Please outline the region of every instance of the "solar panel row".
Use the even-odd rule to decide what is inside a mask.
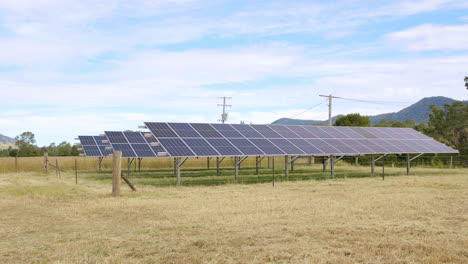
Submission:
[[[342,155],[400,153],[455,153],[456,151],[412,129],[406,128],[347,127],[290,126],[278,125],[212,124],[188,123],[161,123],[147,122],[146,125],[171,157],[201,156],[230,156],[243,155],[247,156],[266,155]]]

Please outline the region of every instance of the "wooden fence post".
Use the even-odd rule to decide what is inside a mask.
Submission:
[[[112,191],[112,195],[115,196],[119,196],[120,194],[121,174],[121,164],[122,152],[120,151],[114,151],[113,154],[113,166]]]
[[[47,174],[48,172],[48,153],[46,153],[48,152],[44,153],[43,169],[43,173]]]

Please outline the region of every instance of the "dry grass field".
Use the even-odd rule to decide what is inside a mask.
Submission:
[[[93,176],[81,177],[78,185],[74,184],[73,174],[67,173],[58,178],[52,173],[47,176],[32,172],[0,174],[0,263],[435,263],[468,263],[468,171],[464,169],[439,170],[414,169],[418,176],[389,176],[383,182],[380,177],[356,178],[316,181],[278,182],[274,188],[270,183],[245,185],[240,183],[215,186],[159,187],[137,184],[138,192],[132,193],[124,184],[122,197],[111,197],[110,180],[96,180]]]

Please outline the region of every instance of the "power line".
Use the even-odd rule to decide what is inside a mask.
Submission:
[[[322,104],[328,100],[328,99],[325,100],[316,105],[312,106],[312,107],[305,110],[293,116],[292,116],[288,118],[293,118],[300,115],[313,109],[316,107],[320,106]]]
[[[386,101],[368,100],[359,99],[351,98],[337,97],[333,97],[335,98],[352,101],[354,101],[366,103],[377,104],[393,106],[406,106],[406,105],[414,103],[415,102],[402,102]]]

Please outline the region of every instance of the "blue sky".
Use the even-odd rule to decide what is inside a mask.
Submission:
[[[217,122],[221,110],[217,106],[220,96],[232,96],[229,122],[268,123],[282,117],[291,117],[324,100],[318,94],[332,94],[348,98],[394,102],[384,105],[335,100],[333,114],[360,113],[369,115],[398,110],[427,96],[446,96],[462,100],[468,99],[468,93],[463,84],[463,77],[468,74],[468,2],[447,0],[387,1],[212,1],[182,0],[136,1],[0,0],[0,134],[14,136],[24,131],[34,131],[40,145],[71,140],[80,134],[99,134],[106,130],[136,129],[144,121]],[[327,105],[323,105],[296,117],[304,119],[327,119]]]

